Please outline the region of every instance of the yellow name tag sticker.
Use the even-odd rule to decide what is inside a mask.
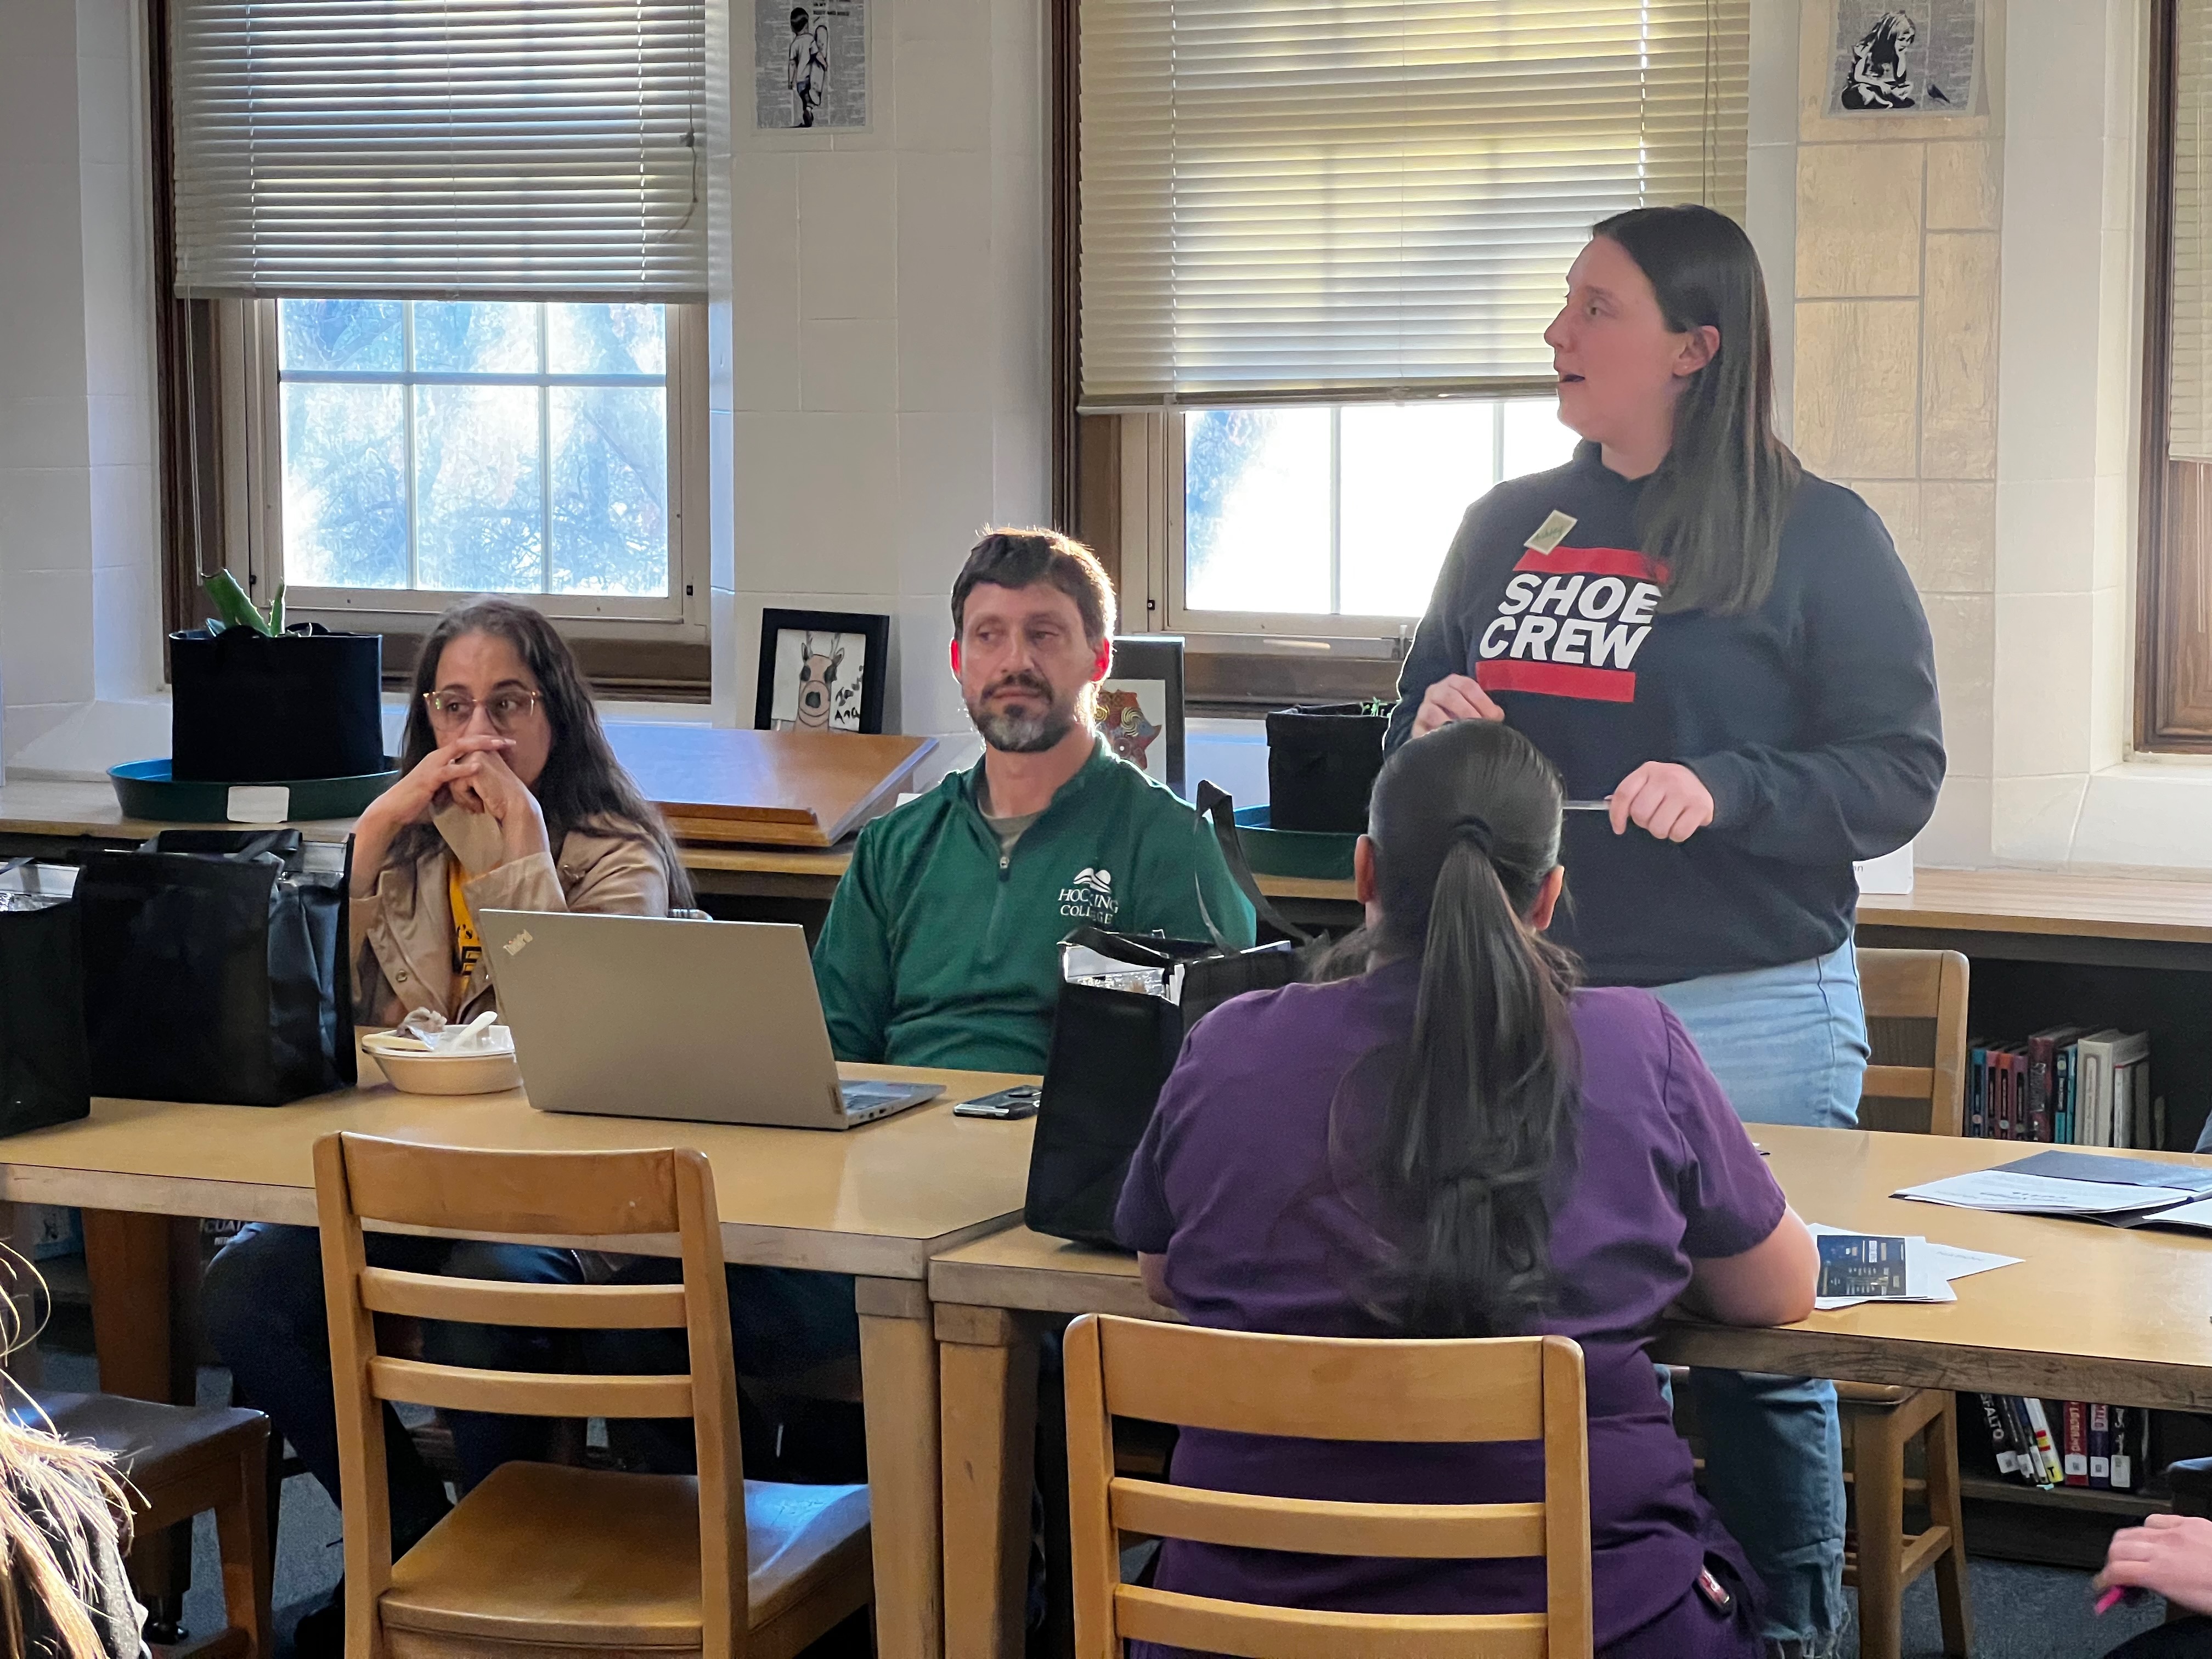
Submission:
[[[1525,546],[1540,554],[1549,554],[1571,530],[1578,520],[1559,510],[1553,510],[1525,543]]]

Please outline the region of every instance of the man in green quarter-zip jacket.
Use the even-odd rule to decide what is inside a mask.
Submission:
[[[1231,881],[1210,827],[1170,792],[1115,756],[1091,728],[1091,691],[1109,672],[1115,596],[1097,560],[1081,544],[1048,531],[989,532],[973,550],[952,590],[952,668],[985,748],[978,764],[866,827],[814,953],[814,969],[834,1047],[840,1059],[903,1065],[1042,1073],[1057,996],[1060,941],[1081,925],[1205,941],[1208,917],[1235,947],[1254,943],[1255,913]]]

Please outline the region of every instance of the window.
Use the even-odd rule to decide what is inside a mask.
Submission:
[[[2135,745],[2138,750],[2212,750],[2212,0],[2162,0],[2154,8],[2143,393],[2136,702]]]
[[[301,619],[404,634],[422,631],[457,592],[522,593],[580,635],[705,643],[703,327],[696,308],[642,303],[343,299],[264,301],[223,307],[222,378],[245,389],[228,407],[231,544],[257,599],[285,587],[289,613]]]
[[[1468,505],[1502,479],[1563,465],[1576,440],[1558,421],[1553,398],[1296,408],[1235,408],[1188,411],[1182,418],[1182,556],[1169,625],[1206,632],[1306,627],[1327,633],[1389,634],[1425,610],[1439,566]]]
[[[1564,274],[1599,219],[1640,205],[1697,200],[1741,217],[1746,191],[1749,0],[1419,0],[1346,6],[1335,0],[1086,0],[1051,9],[1055,84],[1055,507],[1079,536],[1115,552],[1127,625],[1176,630],[1191,640],[1193,700],[1233,706],[1383,692],[1466,506],[1503,478],[1563,463],[1575,440],[1557,423],[1545,326],[1556,312]]]
[[[159,252],[179,303],[163,313],[169,602],[183,626],[200,616],[199,575],[227,562],[264,603],[283,585],[291,616],[386,634],[386,674],[404,672],[418,637],[457,592],[518,592],[567,623],[598,684],[657,695],[698,695],[707,684],[706,453],[707,8],[698,0],[460,0],[368,9],[197,0],[156,8],[155,76],[166,101]]]
[[[650,305],[287,299],[276,306],[283,579],[307,607],[342,602],[335,589],[438,592],[495,591],[666,600],[678,592],[671,525],[666,309]]]

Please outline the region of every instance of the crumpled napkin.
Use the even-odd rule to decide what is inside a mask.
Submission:
[[[430,1054],[450,1055],[514,1053],[513,1031],[488,1013],[465,1025],[453,1024],[435,1010],[422,1008],[411,1011],[392,1031],[374,1034],[362,1041],[372,1052]]]

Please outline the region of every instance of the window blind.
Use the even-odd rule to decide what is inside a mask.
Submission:
[[[212,296],[492,297],[677,302],[705,295],[705,10],[699,0],[181,0],[172,9],[176,285],[179,295]]]
[[[1744,189],[1749,0],[1084,0],[1080,10],[1081,404],[1091,411],[1202,404],[1419,396],[1551,381],[1550,354],[1540,337],[1563,299],[1565,271],[1597,219],[1636,205],[1698,201],[1741,216]]]
[[[2180,0],[2175,15],[2175,100],[2172,167],[2172,249],[2168,444],[2171,459],[2212,461],[2212,0]]]

